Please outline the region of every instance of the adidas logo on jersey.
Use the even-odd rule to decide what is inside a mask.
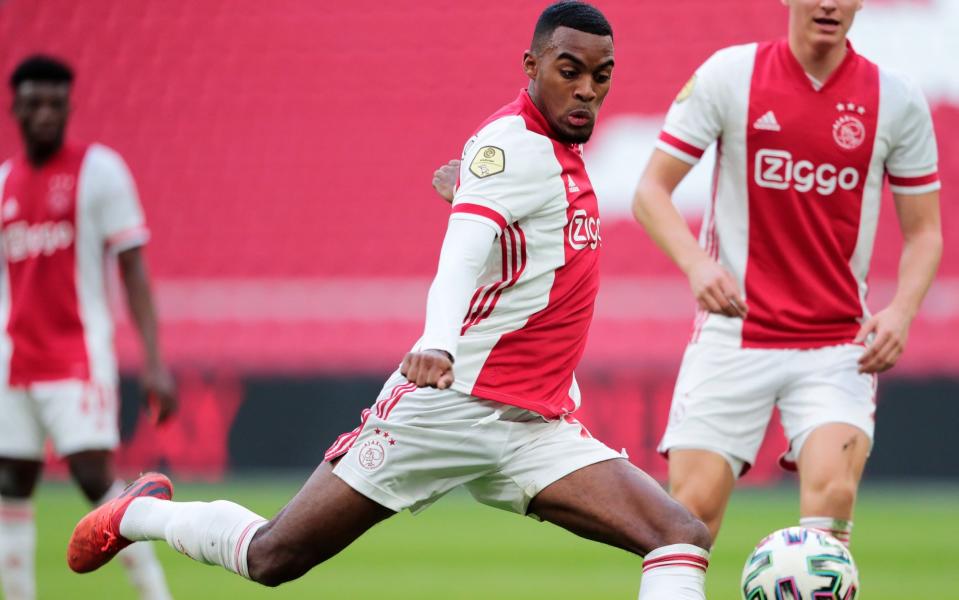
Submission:
[[[580,192],[580,189],[575,182],[569,173],[567,176],[567,185],[569,193],[576,193]]]
[[[754,122],[753,126],[755,129],[778,132],[781,131],[781,127],[776,119],[774,112],[770,110]]]

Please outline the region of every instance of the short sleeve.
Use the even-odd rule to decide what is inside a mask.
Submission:
[[[938,158],[936,139],[929,107],[918,85],[912,84],[909,93],[909,98],[901,118],[897,119],[897,124],[886,165],[891,190],[898,194],[917,195],[941,189],[937,168]]]
[[[128,249],[144,245],[149,240],[149,232],[146,226],[135,183],[127,166],[121,157],[114,151],[99,144],[90,148],[90,174],[95,204],[95,217],[110,252],[118,253]]]
[[[720,64],[716,54],[700,66],[679,92],[667,114],[665,123],[656,144],[657,148],[691,165],[695,165],[707,149],[722,133],[721,83]]]
[[[555,191],[549,183],[553,177],[558,181],[562,170],[554,154],[552,142],[546,137],[526,130],[522,117],[504,117],[487,126],[466,144],[461,162],[459,184],[454,196],[451,218],[473,219],[484,223],[500,232],[509,225],[534,213],[551,199]]]

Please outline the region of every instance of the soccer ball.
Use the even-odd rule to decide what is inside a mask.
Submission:
[[[847,548],[832,536],[798,526],[777,531],[762,539],[745,563],[741,580],[742,598],[746,600],[856,600],[859,589],[858,572],[852,557]]]

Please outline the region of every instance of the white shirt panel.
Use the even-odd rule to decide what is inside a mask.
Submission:
[[[491,209],[503,216],[507,224],[520,220],[535,212],[543,205],[557,197],[565,198],[565,190],[561,187],[557,190],[544,190],[541,183],[546,179],[559,177],[562,170],[555,158],[552,142],[546,137],[527,131],[523,116],[507,116],[494,121],[479,131],[465,146],[460,169],[460,184],[454,196],[453,205],[465,203],[483,206]],[[499,150],[503,157],[503,171],[479,177],[475,172],[484,165],[479,164],[474,167],[480,153],[490,148]]]
[[[94,206],[93,215],[96,225],[111,251],[118,253],[130,248],[145,244],[148,238],[143,214],[134,180],[126,164],[120,155],[108,147],[98,144],[91,144],[84,161],[83,168],[87,176],[87,191]]]
[[[891,176],[909,178],[920,177],[936,173],[938,158],[936,139],[929,107],[918,85],[897,73],[880,69],[880,86],[882,102],[895,106],[894,115],[890,122],[890,148],[886,163],[886,169]],[[904,194],[919,194],[940,189],[939,181],[933,183],[917,186],[891,186],[894,192]]]
[[[748,62],[750,70],[755,51],[756,43],[720,49],[697,69],[692,79],[673,103],[667,115],[662,131],[703,151],[729,129],[726,119],[728,105],[739,101],[742,92],[728,78],[730,72],[739,72]],[[702,155],[694,156],[660,139],[657,143],[658,148],[690,164],[695,164]]]

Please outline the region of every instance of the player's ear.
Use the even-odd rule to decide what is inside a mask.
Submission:
[[[523,67],[526,74],[531,80],[535,80],[538,70],[538,62],[537,57],[533,54],[531,50],[527,50],[524,54],[523,61]]]

